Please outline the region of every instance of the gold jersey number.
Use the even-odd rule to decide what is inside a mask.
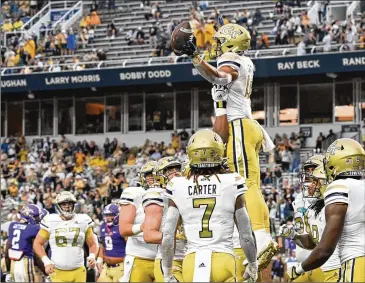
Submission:
[[[55,237],[56,245],[59,247],[66,247],[68,243],[67,242],[67,238],[64,234],[67,232],[67,228],[59,228],[55,230]],[[75,233],[74,238],[73,236],[72,246],[77,246],[79,234],[80,234],[80,228],[74,228],[70,227],[68,230],[72,233]]]
[[[202,206],[206,206],[202,219],[202,228],[200,232],[199,233],[200,238],[211,238],[213,237],[213,233],[209,228],[209,222],[216,204],[216,198],[201,198],[197,199],[193,199],[193,208],[199,208]]]

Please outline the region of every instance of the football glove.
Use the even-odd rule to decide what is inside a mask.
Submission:
[[[216,85],[214,85],[211,92],[213,101],[216,102],[225,101],[223,102],[227,101],[228,97],[228,91],[226,86]]]
[[[243,277],[245,282],[256,282],[256,281],[258,277],[258,262],[256,261],[252,263],[248,263],[245,270]]]
[[[297,264],[288,269],[287,272],[289,279],[292,281],[299,277],[299,276],[305,272],[302,268],[301,263],[297,263]]]
[[[295,231],[293,226],[290,226],[286,224],[283,224],[280,228],[278,234],[280,236],[286,237],[292,239],[297,235],[296,231]]]
[[[190,38],[190,40],[185,43],[182,48],[181,53],[186,55],[192,58],[197,55],[199,55],[198,48],[197,50],[196,43],[196,39],[194,35],[191,35]]]

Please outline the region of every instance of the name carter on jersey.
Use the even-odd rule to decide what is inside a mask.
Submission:
[[[207,185],[192,186],[188,186],[188,192],[190,196],[197,195],[202,195],[209,194],[213,195],[217,194],[216,191],[216,185],[214,184],[208,184],[210,185],[205,184]]]

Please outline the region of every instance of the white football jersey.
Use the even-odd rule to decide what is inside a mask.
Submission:
[[[139,187],[127,187],[123,192],[120,198],[120,204],[122,205],[133,204],[136,208],[136,216],[134,220],[134,224],[142,224],[144,220],[145,216],[144,209],[142,205],[143,196],[146,192],[145,188]],[[144,241],[142,233],[128,238],[126,246],[126,254],[137,257],[148,259],[155,259],[157,251],[157,245],[153,244],[148,244]]]
[[[348,204],[343,230],[339,243],[339,254],[341,262],[342,263],[355,258],[365,256],[365,216],[365,180],[358,180],[350,178],[345,179],[336,180],[331,183],[327,188],[324,195],[325,202],[325,206],[335,203],[344,203]]]
[[[94,224],[92,220],[87,214],[75,214],[71,220],[63,220],[59,214],[48,214],[41,220],[41,228],[49,232],[49,242],[52,255],[51,254],[51,259],[55,264],[55,268],[62,270],[73,270],[82,266],[84,266],[84,248],[86,231]]]
[[[229,84],[224,86],[218,85],[214,85],[211,92],[222,92],[228,94],[227,105],[227,116],[228,122],[241,118],[248,118],[252,119],[251,100],[250,98],[252,90],[253,77],[254,69],[254,65],[250,58],[233,53],[229,52],[224,54],[218,58],[217,67],[227,66],[231,67],[238,72],[238,78],[234,81]]]
[[[326,225],[325,214],[325,209],[323,208],[316,217],[315,212],[315,211],[311,209],[308,209],[306,217],[308,218],[308,223],[310,228],[313,241],[317,244],[321,239]],[[327,260],[327,262],[320,267],[322,271],[328,271],[337,269],[341,268],[341,264],[340,262],[338,245],[337,245],[335,250],[331,257]]]
[[[230,174],[220,174],[209,176],[199,176],[195,184],[194,178],[176,177],[168,183],[166,190],[166,196],[172,199],[175,203],[181,216],[187,240],[187,254],[203,249],[213,250],[211,251],[233,254],[233,232],[235,224],[234,219],[236,198],[246,192],[247,190],[243,177],[236,173]]]
[[[310,203],[304,199],[303,194],[299,193],[296,197],[294,202],[292,203],[294,210],[294,222],[295,228],[297,233],[302,234],[308,234],[309,231],[306,229],[305,220],[304,216],[306,211],[310,205]],[[304,261],[311,253],[311,251],[306,249],[301,248],[300,246],[296,245],[296,259],[300,262]]]
[[[155,204],[159,205],[163,207],[163,214],[160,229],[162,233],[168,208],[168,198],[165,197],[165,190],[161,188],[151,188],[146,191],[143,197],[143,206],[144,208],[151,204]],[[183,260],[185,253],[185,249],[186,239],[185,241],[182,234],[183,232],[180,224],[176,236],[176,243],[174,260]],[[162,254],[161,247],[159,244],[157,253],[156,258],[162,259]]]
[[[239,234],[238,229],[235,224],[234,228],[233,239],[233,245],[234,249],[238,248],[242,249],[239,238]]]

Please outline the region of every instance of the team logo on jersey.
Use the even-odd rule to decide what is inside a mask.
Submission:
[[[201,268],[205,268],[206,267],[204,263],[202,263],[197,267]]]
[[[237,29],[237,30],[232,26],[223,26],[220,32],[225,35],[230,35],[232,39],[233,38],[236,38],[237,35],[240,35],[244,33],[242,31]]]

